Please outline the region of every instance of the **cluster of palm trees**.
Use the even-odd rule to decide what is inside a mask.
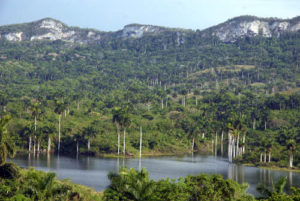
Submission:
[[[125,108],[115,107],[112,112],[113,112],[113,116],[112,120],[114,124],[115,124],[117,128],[118,138],[118,152],[117,150],[118,156],[120,153],[120,128],[123,129],[123,153],[125,156],[126,152],[126,128],[127,128],[131,125],[131,121],[128,110],[128,107]]]
[[[29,153],[33,152],[34,154],[36,153],[40,153],[40,146],[41,140],[46,134],[48,137],[48,143],[47,150],[45,150],[49,153],[51,152],[51,148],[52,138],[55,129],[52,125],[37,126],[37,122],[38,118],[42,113],[41,107],[41,103],[39,102],[35,102],[31,104],[31,113],[34,120],[33,126],[32,124],[30,124],[24,129],[24,133],[28,136],[29,140],[28,145],[28,151]],[[61,136],[61,117],[66,108],[64,102],[60,101],[56,101],[56,106],[54,112],[58,114],[58,154],[60,150]]]
[[[242,121],[238,121],[234,124],[228,123],[228,157],[230,162],[232,162],[232,158],[233,159],[244,154],[245,152],[245,145],[247,129],[243,124]]]

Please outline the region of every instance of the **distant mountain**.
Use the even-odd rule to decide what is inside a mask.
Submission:
[[[199,32],[185,29],[178,29],[149,25],[133,24],[127,25],[121,30],[114,32],[105,32],[92,29],[86,29],[75,27],[70,27],[59,21],[51,18],[45,18],[35,22],[2,26],[0,28],[0,37],[10,41],[23,41],[46,40],[60,40],[74,43],[85,44],[96,44],[100,42],[114,38],[115,39],[119,39],[140,38],[146,35],[152,35],[159,36],[165,33],[171,33],[176,35],[178,44],[184,43],[184,38],[186,34],[194,34],[198,37],[210,37],[215,36],[224,42],[233,42],[242,37],[249,37],[258,36],[269,37],[273,36],[280,37],[280,34],[287,32],[296,32],[300,30],[300,17],[296,17],[291,19],[263,18],[260,18],[252,16],[241,16],[229,20],[216,26],[204,30]]]

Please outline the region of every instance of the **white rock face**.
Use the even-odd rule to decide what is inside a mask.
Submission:
[[[18,32],[14,33],[9,33],[4,36],[7,40],[12,41],[22,41],[22,36],[23,32]]]
[[[291,27],[290,23],[286,21],[280,22],[274,22],[270,25],[268,21],[258,20],[239,22],[235,20],[234,20],[230,22],[229,22],[223,26],[219,27],[214,33],[213,31],[213,35],[217,36],[219,39],[225,42],[234,42],[237,38],[245,36],[256,36],[260,35],[264,37],[272,37],[272,35],[277,34],[277,35],[284,31],[287,32],[295,32],[299,30],[300,30],[300,21],[298,24],[294,25]]]
[[[96,33],[97,32],[89,31],[87,35],[87,37],[93,40],[100,40],[101,39],[101,35]]]
[[[158,33],[162,30],[158,27],[157,27],[149,25],[126,25],[122,31],[122,37],[127,38],[127,37],[138,38],[142,37],[144,34],[145,33]]]
[[[68,31],[64,32],[63,29],[63,24],[60,23],[50,19],[46,20],[43,20],[40,25],[39,25],[41,29],[46,29],[46,31],[47,33],[39,35],[35,35],[31,36],[30,40],[40,40],[44,39],[53,40],[63,40],[71,42],[74,42],[74,38],[71,37],[75,35],[75,31]]]

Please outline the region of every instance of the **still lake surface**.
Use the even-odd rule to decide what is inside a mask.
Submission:
[[[240,183],[247,182],[250,186],[247,192],[257,195],[256,188],[257,184],[261,182],[269,186],[272,186],[272,181],[276,182],[280,177],[285,176],[287,177],[287,189],[291,186],[300,187],[300,173],[272,170],[233,164],[229,163],[227,159],[219,156],[205,155],[167,156],[158,157],[134,158],[123,159],[113,158],[101,158],[82,156],[76,157],[41,154],[36,156],[25,154],[27,155],[18,155],[13,159],[9,160],[24,168],[33,167],[38,170],[56,172],[59,179],[63,179],[68,178],[75,183],[92,187],[98,191],[105,189],[109,185],[109,181],[107,178],[107,174],[111,171],[117,171],[121,165],[122,166],[138,169],[145,167],[149,173],[151,179],[158,180],[164,178],[168,178],[175,179],[192,174],[195,175],[202,173],[215,174],[221,174],[225,178],[233,179]]]

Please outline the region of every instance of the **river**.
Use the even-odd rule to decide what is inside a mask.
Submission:
[[[247,192],[257,195],[256,188],[257,184],[261,182],[269,186],[272,186],[272,181],[276,182],[281,176],[287,176],[287,190],[291,186],[300,187],[300,173],[272,170],[233,164],[229,163],[227,159],[219,156],[203,155],[170,156],[152,157],[146,157],[141,159],[135,158],[122,159],[114,158],[101,158],[82,156],[76,157],[52,155],[40,154],[42,155],[19,155],[14,158],[9,160],[24,168],[33,167],[38,170],[56,172],[59,179],[63,179],[68,178],[75,183],[92,187],[98,191],[105,189],[109,185],[109,181],[107,178],[107,174],[111,171],[117,171],[120,166],[124,166],[137,169],[145,167],[149,173],[151,179],[157,180],[163,178],[170,178],[175,179],[192,174],[194,175],[203,173],[214,174],[221,174],[225,178],[230,178],[240,183],[247,182],[250,186]]]

